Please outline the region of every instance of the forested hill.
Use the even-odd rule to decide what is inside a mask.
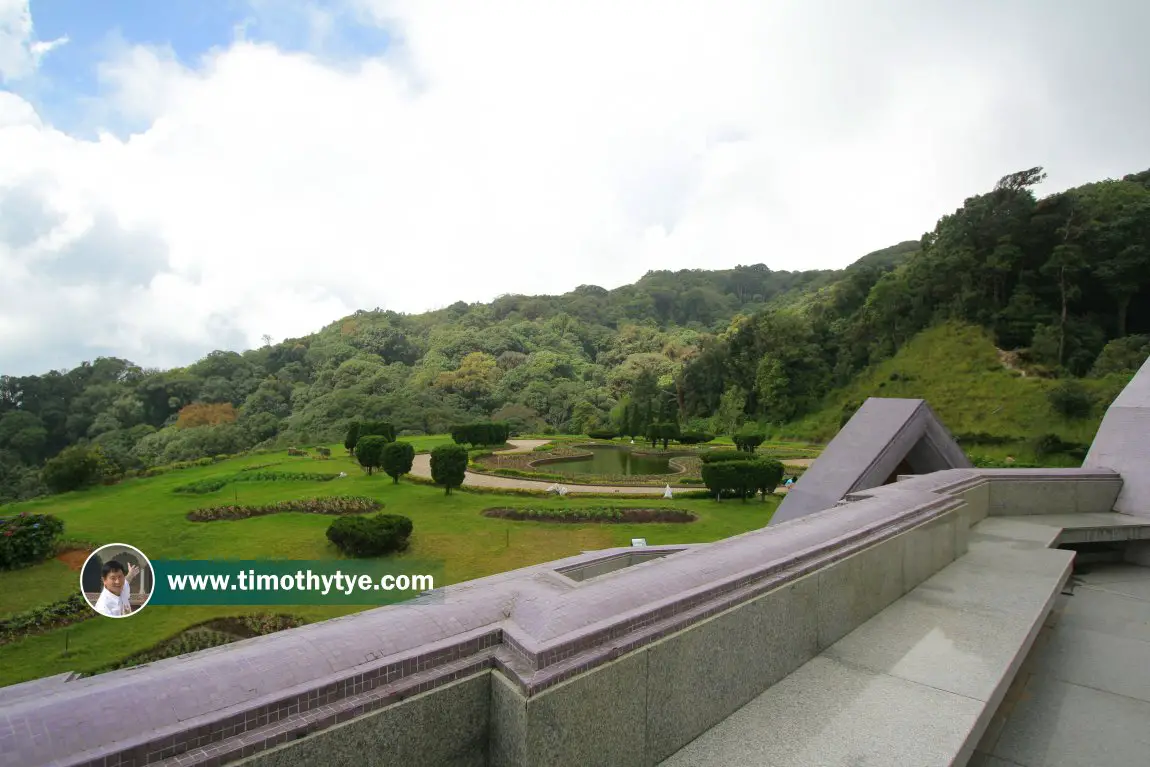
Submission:
[[[874,252],[842,271],[775,272],[760,264],[719,271],[654,272],[615,291],[586,285],[562,296],[503,296],[488,304],[457,304],[421,316],[362,310],[309,336],[244,352],[218,351],[185,368],[167,371],[144,370],[126,360],[102,358],[64,373],[0,378],[0,502],[45,493],[44,479],[56,490],[159,464],[236,452],[267,442],[309,444],[340,439],[348,420],[387,419],[401,432],[441,432],[462,421],[495,418],[522,432],[581,432],[627,421],[678,417],[684,427],[722,433],[750,421],[783,432],[799,424],[827,424],[818,414],[859,382],[926,328],[956,322],[977,327],[1031,379],[1127,375],[1146,356],[1150,331],[1150,171],[1090,184],[1039,199],[1031,191],[1042,178],[1041,168],[1008,175],[987,193],[969,199],[920,240]]]

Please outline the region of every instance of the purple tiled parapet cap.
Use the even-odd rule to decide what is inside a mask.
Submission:
[[[849,504],[710,544],[645,548],[645,554],[673,548],[674,554],[579,582],[556,571],[634,549],[600,551],[447,587],[442,602],[384,607],[148,665],[68,682],[8,702],[0,689],[0,742],[17,744],[0,752],[0,766],[59,764],[141,765],[181,756],[181,763],[224,763],[486,669],[499,668],[528,697],[573,676],[962,506],[955,493],[995,478],[1114,481],[1116,473],[1104,470],[982,471],[961,469],[938,472],[868,491]],[[108,698],[148,701],[132,711],[132,729],[122,727],[122,709],[107,706]]]

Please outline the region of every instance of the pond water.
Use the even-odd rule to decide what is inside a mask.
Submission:
[[[592,454],[586,457],[578,457],[536,465],[537,471],[570,475],[581,474],[608,475],[638,475],[671,474],[677,471],[670,466],[668,457],[636,455],[629,448],[609,446],[578,446],[582,450],[586,450]]]

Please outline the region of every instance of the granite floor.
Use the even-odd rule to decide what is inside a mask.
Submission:
[[[1137,767],[1150,764],[1150,568],[1119,564],[1100,564],[1085,567],[1073,577],[1067,593],[1061,596],[980,745],[969,767]]]

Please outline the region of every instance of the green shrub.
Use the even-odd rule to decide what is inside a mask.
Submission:
[[[1089,393],[1082,385],[1075,381],[1065,381],[1048,392],[1048,400],[1055,411],[1065,417],[1073,419],[1084,418],[1090,415],[1093,408],[1093,403]]]
[[[717,494],[709,490],[691,490],[678,493],[675,498],[686,499],[714,500]],[[735,499],[741,497],[736,493],[729,490],[723,490],[717,495],[722,499]]]
[[[64,531],[64,523],[59,519],[51,515],[22,513],[12,517],[0,518],[0,569],[13,569],[38,563],[46,559],[54,553],[57,539]]]
[[[29,636],[76,623],[99,615],[90,606],[85,598],[78,592],[64,599],[8,616],[0,621],[0,645],[8,643]]]
[[[755,460],[756,456],[750,453],[734,450],[717,450],[700,454],[699,457],[704,464],[737,461],[748,461]]]
[[[731,436],[738,450],[753,453],[757,447],[765,441],[765,434],[759,432],[748,428],[746,428]]]
[[[98,669],[94,673],[102,673],[113,670],[132,667],[231,643],[243,639],[305,625],[306,621],[300,617],[284,615],[256,614],[232,618],[218,618],[188,628],[148,649]],[[93,616],[97,614],[88,609]]]
[[[47,487],[55,493],[62,493],[82,489],[98,482],[101,478],[101,466],[99,453],[85,446],[75,445],[66,448],[57,455],[46,462],[41,472],[41,479]]]
[[[1062,440],[1058,435],[1050,433],[1042,435],[1035,441],[1034,448],[1036,456],[1040,458],[1057,454],[1066,454],[1079,459],[1084,458],[1088,449],[1087,445]]]
[[[960,444],[983,445],[1003,445],[1010,444],[1021,441],[1020,437],[1007,435],[996,435],[983,432],[974,432],[972,433],[960,433],[953,435],[955,440]]]
[[[651,523],[662,522],[681,523],[694,521],[696,517],[691,511],[671,508],[633,508],[605,506],[607,507],[558,508],[502,507],[487,509],[482,512],[483,516],[522,521],[538,521],[572,523]]]
[[[647,439],[653,447],[658,443],[662,442],[664,450],[666,449],[670,440],[677,440],[680,436],[680,430],[678,422],[657,422],[649,425],[646,434]]]
[[[374,469],[379,468],[382,464],[383,449],[389,442],[384,435],[366,435],[359,438],[356,447],[355,456],[362,467],[371,475]]]
[[[180,485],[172,489],[172,492],[180,494],[205,494],[219,490],[228,484],[233,479],[230,477],[214,477]]]
[[[396,437],[394,426],[390,422],[376,421],[366,421],[360,423],[358,435],[360,440],[366,436],[379,436],[384,438],[388,442],[395,441]],[[355,449],[358,449],[358,441]]]
[[[456,426],[451,429],[451,435],[454,442],[458,445],[471,445],[476,446],[505,444],[510,434],[509,424],[489,422],[490,423],[475,423]]]
[[[592,430],[587,432],[587,436],[592,439],[603,440],[614,440],[618,435],[617,431],[606,429],[608,430]]]
[[[704,444],[714,440],[715,435],[702,432],[685,432],[680,435],[678,439],[680,443],[685,445]]]
[[[679,480],[679,484],[692,485],[699,485],[703,484],[703,480],[701,478],[687,477]]]
[[[384,506],[381,502],[373,498],[350,496],[327,496],[329,497],[290,500],[261,505],[228,505],[196,509],[186,515],[188,520],[199,522],[240,519],[271,514],[293,512],[332,515],[345,515],[361,514],[377,510]]]
[[[432,478],[436,484],[445,487],[445,494],[449,495],[452,489],[460,487],[464,480],[468,463],[468,451],[460,444],[453,445],[441,445],[436,447],[431,451],[430,464]]]
[[[316,481],[321,482],[330,481],[340,476],[336,473],[319,473],[263,471],[256,467],[250,467],[234,474],[211,477],[180,485],[172,489],[172,492],[180,494],[207,494],[221,489],[229,483],[238,482]]]
[[[360,425],[358,422],[352,421],[349,425],[345,436],[344,445],[348,452],[354,454],[355,448],[358,441]]]
[[[413,466],[415,451],[413,446],[406,442],[390,442],[384,446],[381,455],[381,467],[392,478],[394,483],[398,483],[401,476],[410,473]]]
[[[781,463],[772,459],[760,459],[751,460],[737,460],[707,463],[702,466],[702,479],[712,494],[719,494],[723,491],[731,491],[743,500],[758,491],[764,499],[775,490],[783,475],[783,467]]]
[[[372,557],[406,550],[413,527],[411,520],[404,516],[389,514],[381,514],[371,517],[347,517],[335,520],[329,527],[326,534],[328,539],[345,554],[355,557]]]

